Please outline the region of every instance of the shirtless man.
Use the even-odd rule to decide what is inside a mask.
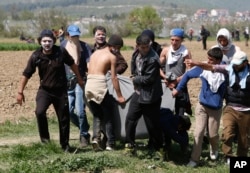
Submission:
[[[85,93],[88,103],[89,101],[90,108],[94,117],[93,122],[93,132],[92,145],[94,150],[99,151],[103,149],[100,147],[101,137],[101,126],[103,123],[112,126],[112,122],[113,116],[113,98],[108,92],[105,74],[109,71],[111,72],[111,79],[117,95],[117,99],[118,103],[124,103],[125,99],[122,95],[116,73],[116,58],[115,53],[120,51],[120,49],[123,45],[123,41],[121,37],[117,35],[112,35],[108,42],[108,46],[102,49],[96,51],[91,55],[90,60],[88,64],[88,73],[87,80],[85,88]],[[106,150],[110,150],[114,149],[115,141],[115,136],[113,128],[106,128],[110,130],[106,133],[108,140]]]

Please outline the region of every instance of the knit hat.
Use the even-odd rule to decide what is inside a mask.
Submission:
[[[180,28],[175,28],[170,31],[170,36],[175,36],[179,37],[184,38],[184,30]]]
[[[53,39],[55,45],[56,39],[56,37],[55,37],[53,32],[52,31],[48,29],[44,29],[40,34],[41,35],[37,38],[39,45],[43,37],[49,37]]]
[[[68,32],[70,36],[79,36],[81,33],[79,27],[76,25],[69,25],[67,29],[67,33]]]
[[[151,40],[153,43],[155,39],[155,35],[153,31],[149,29],[146,29],[140,34],[145,35],[143,34],[147,35],[148,35],[148,36]]]
[[[241,51],[236,51],[233,56],[231,63],[231,64],[238,65],[242,64],[243,62],[243,61],[247,60],[247,56],[245,52]]]
[[[122,48],[123,44],[123,39],[118,35],[115,34],[111,35],[109,39],[107,44],[110,46],[121,46]]]

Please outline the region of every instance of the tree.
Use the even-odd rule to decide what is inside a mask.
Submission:
[[[128,27],[129,28],[133,28],[133,34],[137,34],[141,33],[141,31],[145,29],[149,29],[153,30],[156,34],[161,32],[162,28],[163,28],[163,24],[162,20],[154,8],[149,6],[146,6],[142,8],[137,8],[131,11],[128,16],[126,23],[126,24]]]
[[[37,29],[40,31],[44,29],[58,29],[62,27],[62,25],[65,29],[65,25],[66,27],[68,23],[68,19],[65,14],[64,14],[60,11],[53,9],[49,9],[51,10],[47,10],[40,12],[36,19],[37,23]]]

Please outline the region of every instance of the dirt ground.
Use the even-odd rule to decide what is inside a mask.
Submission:
[[[22,72],[26,65],[28,59],[32,52],[33,51],[0,51],[0,61],[1,59],[0,68],[1,73],[0,82],[0,124],[8,120],[17,122],[22,118],[28,119],[34,116],[35,103],[35,99],[36,93],[38,86],[38,76],[36,72],[28,83],[24,91],[26,102],[21,106],[17,105],[16,102],[17,89]],[[191,51],[193,59],[203,61],[207,59],[206,51],[202,50],[201,42],[194,41],[190,42],[186,40],[184,43],[188,48]],[[189,89],[191,101],[193,106],[195,106],[199,92],[200,87],[200,83],[199,79],[192,79],[189,83]],[[130,58],[133,51],[121,51],[130,65]],[[244,41],[234,43],[239,46],[249,55],[249,48],[244,46]],[[134,45],[134,40],[125,40],[125,45]],[[162,44],[168,44],[170,40],[158,40]],[[215,44],[215,41],[208,41],[208,48]],[[53,109],[51,107],[48,112],[49,115],[53,113]],[[129,75],[130,73],[129,68],[124,75]]]

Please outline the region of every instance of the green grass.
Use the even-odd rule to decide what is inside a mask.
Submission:
[[[13,144],[0,146],[0,172],[11,173],[40,173],[81,172],[93,172],[97,173],[102,172],[113,173],[111,172],[132,173],[156,173],[177,173],[181,172],[204,173],[222,173],[229,172],[229,167],[225,165],[224,160],[220,157],[218,161],[214,162],[210,161],[208,157],[209,155],[208,147],[204,146],[201,159],[201,166],[197,168],[188,168],[184,165],[188,162],[189,156],[183,156],[178,145],[173,142],[172,149],[169,153],[170,161],[166,161],[156,160],[150,157],[149,157],[147,149],[145,146],[148,140],[136,140],[140,145],[137,152],[137,156],[128,156],[124,154],[124,145],[122,141],[117,141],[117,151],[112,151],[94,152],[90,146],[83,149],[78,148],[79,143],[78,139],[72,139],[71,137],[70,144],[73,149],[73,153],[64,153],[61,149],[58,140],[54,139],[48,144],[43,144],[39,142],[36,120],[21,119],[18,123],[8,121],[0,125],[0,140],[2,141],[6,139],[17,139],[30,136],[31,140],[28,144]],[[58,124],[56,118],[53,116],[49,118],[49,125],[50,133],[58,134]],[[78,136],[78,129],[72,125],[71,128],[71,136]],[[190,146],[188,155],[190,155],[192,142],[192,135],[190,135]]]

